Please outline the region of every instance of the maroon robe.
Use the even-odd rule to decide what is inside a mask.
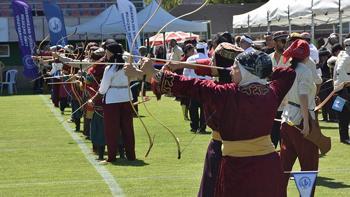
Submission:
[[[212,123],[211,128],[219,132],[224,141],[232,141],[247,140],[269,135],[271,130],[276,112],[282,100],[289,90],[293,83],[295,78],[295,72],[290,68],[279,68],[273,73],[270,85],[263,85],[254,83],[247,86],[241,87],[234,83],[220,85],[210,81],[194,79],[190,79],[167,72],[158,74],[152,83],[152,88],[158,98],[165,93],[171,93],[176,96],[187,96],[197,100],[209,109],[212,109]],[[282,196],[281,182],[283,174],[278,153],[274,152],[269,154],[259,156],[239,157],[223,156],[221,162],[219,175],[215,195],[220,197],[229,196],[261,196],[278,197]]]

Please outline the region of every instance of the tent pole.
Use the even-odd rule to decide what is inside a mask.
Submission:
[[[248,22],[247,20],[248,28],[248,34],[251,35],[251,31],[250,22],[250,16],[248,14]]]
[[[333,26],[333,33],[336,33],[336,28],[334,23]]]
[[[314,17],[313,8],[312,10],[313,6],[313,0],[311,2],[311,15],[312,13],[311,18],[311,41],[312,43],[315,39],[315,30]]]
[[[339,42],[342,43],[343,26],[342,25],[342,15],[341,4],[341,0],[339,0]]]
[[[164,59],[167,59],[167,55],[166,40],[166,32],[163,32],[163,40],[164,54]]]
[[[289,34],[291,34],[292,30],[291,24],[290,13],[290,8],[288,4],[288,20],[289,30]]]
[[[270,32],[271,30],[269,18],[269,11],[267,11],[267,32]]]

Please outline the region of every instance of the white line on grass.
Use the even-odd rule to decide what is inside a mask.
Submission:
[[[66,131],[71,135],[72,139],[76,142],[86,158],[92,165],[96,170],[102,177],[107,184],[113,196],[124,196],[123,192],[111,173],[102,165],[99,164],[92,155],[89,154],[89,149],[83,141],[73,130],[68,124],[68,123],[64,121],[64,117],[53,107],[48,98],[43,95],[40,95],[44,102],[50,109],[51,111],[58,120],[59,122],[63,122],[62,124]]]

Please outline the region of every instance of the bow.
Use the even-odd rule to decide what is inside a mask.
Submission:
[[[128,86],[129,92],[128,90],[129,96],[129,101],[132,108],[134,112],[144,128],[147,134],[149,141],[149,146],[147,151],[145,155],[145,157],[147,157],[150,151],[153,146],[155,136],[153,136],[153,140],[145,124],[140,117],[137,112],[132,102],[131,90],[130,85],[130,79],[128,79]],[[132,55],[133,48],[135,47],[136,41],[141,32],[155,15],[158,11],[160,8],[162,0],[160,0],[160,2],[157,8],[139,30],[133,40],[132,43],[130,50],[131,55]],[[132,56],[128,57],[128,61],[131,65],[133,63],[133,59]],[[144,100],[142,96],[142,102],[145,107],[145,105]]]
[[[150,112],[145,104],[143,104],[146,110],[149,115],[166,129],[171,135],[174,139],[176,143],[178,151],[178,159],[182,158],[181,157],[181,149],[179,139],[175,134],[174,132],[158,119]],[[208,0],[206,0],[201,6],[194,10],[190,12],[184,14],[171,20],[164,25],[157,33],[156,35],[159,35],[161,31],[162,31],[169,25],[175,21],[179,19],[192,14],[199,11],[201,9],[210,1]],[[144,83],[143,81],[141,90],[142,92],[144,89]],[[155,43],[154,41],[151,46],[151,48],[153,48]],[[143,100],[143,97],[142,98]]]

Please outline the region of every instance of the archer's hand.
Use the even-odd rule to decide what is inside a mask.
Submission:
[[[131,64],[130,63],[126,63],[124,66],[124,70],[127,77],[130,78],[138,78],[138,79],[142,78],[143,74],[144,73],[140,70],[136,68]]]
[[[156,71],[156,70],[153,66],[153,61],[151,59],[145,58],[144,57],[141,69],[145,75],[146,74],[148,76],[152,76]]]
[[[309,135],[310,131],[310,127],[308,121],[303,121],[303,130],[302,128],[301,134],[305,135],[303,136],[305,137]]]
[[[165,64],[164,64],[161,70],[164,71],[169,71],[173,72],[171,65],[171,63],[169,62]]]
[[[94,103],[93,99],[89,99],[87,103],[88,108],[89,107],[93,107],[92,108],[94,107]]]
[[[180,69],[181,69],[185,67],[180,64],[175,63],[171,62],[166,63],[163,67],[162,70],[163,71],[167,70],[173,72]]]
[[[52,52],[52,57],[56,59],[60,58],[59,57],[59,54],[56,52]]]
[[[338,85],[334,87],[334,91],[337,92],[343,89],[346,83],[347,82],[343,82]]]
[[[348,82],[344,82],[344,87],[350,87],[350,81],[346,81]]]

